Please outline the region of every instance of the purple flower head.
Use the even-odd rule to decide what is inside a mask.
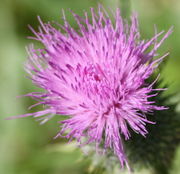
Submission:
[[[39,87],[44,89],[43,93],[32,92],[26,95],[32,97],[39,102],[35,105],[45,105],[45,108],[41,111],[20,116],[20,117],[29,116],[40,117],[42,124],[55,115],[64,115],[68,118],[61,122],[62,128],[56,137],[64,136],[70,140],[74,138],[82,145],[91,143],[95,143],[97,148],[101,145],[104,149],[111,148],[117,156],[123,168],[124,164],[129,168],[127,160],[122,143],[123,139],[127,140],[131,137],[129,129],[133,129],[135,132],[144,136],[148,133],[146,127],[146,123],[155,124],[146,118],[145,114],[154,112],[152,110],[162,110],[166,108],[162,106],[156,106],[155,103],[148,99],[154,96],[151,92],[160,90],[162,89],[152,89],[155,82],[148,84],[145,82],[152,74],[159,64],[167,54],[159,58],[153,59],[157,56],[156,52],[159,47],[172,31],[172,28],[164,35],[160,41],[157,41],[158,37],[164,33],[161,32],[148,41],[140,40],[140,36],[136,14],[131,17],[131,26],[124,22],[120,15],[119,8],[113,14],[114,20],[114,24],[105,10],[100,6],[96,14],[93,8],[91,10],[91,20],[85,11],[84,18],[72,13],[79,27],[77,31],[71,27],[64,17],[64,25],[57,24],[61,28],[58,30],[49,23],[45,24],[39,19],[41,25],[38,32],[32,30],[35,35],[34,39],[40,41],[45,47],[41,49],[35,49],[32,44],[28,49],[29,59],[26,65],[26,69],[34,83]]]

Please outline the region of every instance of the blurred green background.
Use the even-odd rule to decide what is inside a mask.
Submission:
[[[41,16],[43,21],[57,21],[61,23],[61,8],[65,9],[67,17],[72,26],[76,25],[72,17],[68,12],[69,8],[80,15],[90,7],[97,6],[97,3],[101,2],[104,6],[113,8],[117,7],[121,7],[124,16],[128,16],[130,11],[135,11],[138,13],[141,32],[143,38],[150,38],[154,33],[154,24],[157,25],[158,31],[167,30],[174,25],[174,32],[165,42],[159,51],[160,55],[167,51],[171,51],[167,63],[164,67],[160,77],[164,77],[164,82],[170,85],[167,93],[180,92],[180,51],[179,47],[180,41],[180,0],[120,0],[89,0],[0,0],[0,76],[1,80],[0,91],[0,111],[1,115],[0,128],[0,174],[75,174],[86,173],[90,170],[89,165],[89,160],[82,160],[82,154],[80,150],[75,148],[74,144],[66,145],[66,140],[52,140],[59,129],[57,122],[59,118],[57,117],[45,124],[40,126],[33,118],[28,118],[6,121],[4,118],[11,116],[27,113],[27,107],[35,103],[32,99],[26,98],[18,99],[15,97],[38,89],[31,84],[31,81],[26,78],[26,74],[23,69],[23,63],[25,62],[27,55],[25,51],[25,46],[34,41],[27,39],[27,36],[32,35],[27,26],[29,24],[35,28],[39,25],[37,19],[37,15]],[[171,173],[176,174],[180,173],[180,149],[177,153]],[[150,173],[147,169],[142,169],[141,174]]]

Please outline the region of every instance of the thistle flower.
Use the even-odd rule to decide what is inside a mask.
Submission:
[[[113,14],[114,24],[108,15],[108,13],[100,6],[97,13],[91,7],[91,21],[85,11],[84,18],[72,13],[79,27],[76,32],[66,20],[63,12],[64,25],[58,24],[60,31],[53,27],[51,23],[45,24],[39,19],[41,25],[38,32],[31,29],[36,36],[30,38],[40,41],[45,47],[41,49],[35,49],[32,44],[28,49],[29,58],[26,65],[26,69],[34,83],[45,91],[41,93],[35,92],[25,95],[31,97],[38,101],[37,105],[45,105],[44,110],[19,116],[24,117],[28,116],[39,117],[43,123],[47,121],[55,115],[62,115],[67,116],[67,119],[60,121],[62,128],[56,137],[64,136],[69,139],[76,139],[80,145],[95,143],[97,148],[102,145],[105,150],[108,148],[112,149],[117,156],[122,168],[125,164],[129,168],[123,145],[123,139],[127,140],[131,137],[129,129],[133,129],[137,133],[145,137],[148,132],[146,129],[146,124],[155,124],[146,118],[146,114],[153,113],[153,110],[165,110],[164,106],[156,106],[154,101],[148,99],[158,94],[156,93],[152,95],[151,91],[157,91],[162,89],[153,89],[153,85],[156,81],[150,84],[145,81],[150,77],[167,54],[159,58],[153,59],[157,56],[156,52],[159,47],[172,31],[171,28],[158,43],[157,38],[164,33],[163,31],[156,35],[151,39],[146,41],[140,39],[137,16],[132,14],[131,21],[131,26],[124,22],[120,15],[119,8]]]

